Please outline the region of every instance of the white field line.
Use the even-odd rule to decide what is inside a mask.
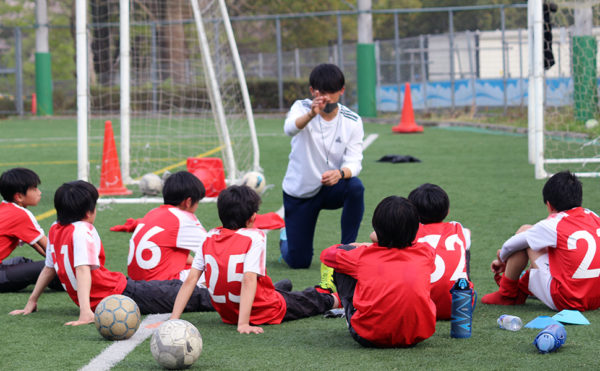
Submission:
[[[96,371],[109,370],[119,362],[124,359],[127,355],[147,338],[151,336],[155,330],[154,328],[146,328],[147,325],[166,320],[169,318],[170,314],[167,313],[161,314],[148,315],[140,325],[140,326],[134,335],[129,339],[120,341],[116,341],[97,356],[91,360],[89,364],[80,369],[80,371]]]

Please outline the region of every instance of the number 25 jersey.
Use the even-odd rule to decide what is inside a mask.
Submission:
[[[266,237],[263,232],[257,229],[245,228],[234,230],[223,228],[216,228],[209,231],[206,239],[201,248],[201,254],[196,254],[192,267],[199,270],[205,271],[207,285],[214,308],[220,315],[224,323],[238,324],[241,285],[244,273],[248,272],[257,273],[257,286],[250,317],[250,324],[279,324],[283,320],[287,307],[283,296],[276,291],[270,277],[266,276]]]

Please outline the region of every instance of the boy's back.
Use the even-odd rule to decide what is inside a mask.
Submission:
[[[552,298],[558,310],[567,309],[573,309],[582,311],[600,308],[600,254],[596,248],[599,237],[596,232],[600,229],[600,218],[594,213],[582,207],[577,207],[569,210],[553,214],[541,221],[525,232],[531,248],[535,250],[548,246],[548,257],[552,279],[550,286]]]
[[[109,271],[104,266],[105,256],[103,247],[99,236],[93,225],[87,222],[80,221],[71,224],[63,225],[55,223],[51,226],[48,236],[49,243],[46,259],[46,266],[50,268],[54,267],[59,278],[72,300],[79,306],[79,300],[77,294],[76,267],[82,265],[89,265],[91,269],[91,279],[90,302],[91,309],[94,310],[98,303],[107,296],[114,294],[120,294],[124,291],[127,284],[127,279],[122,273]]]
[[[327,265],[334,268],[337,272],[349,275],[357,280],[353,301],[356,311],[351,320],[352,326],[360,336],[379,346],[394,346],[411,345],[430,337],[435,331],[435,306],[430,297],[430,276],[434,269],[434,251],[426,244],[416,243],[403,249],[382,247],[377,244],[361,246],[349,251],[333,248],[326,249],[321,256],[321,260]]]
[[[182,279],[181,271],[189,268],[187,261],[190,251],[196,251],[199,247],[206,234],[206,232],[194,214],[171,205],[162,205],[147,213],[139,222],[130,241],[130,250],[128,258],[128,276],[135,280],[159,280]]]
[[[416,239],[420,243],[424,243],[434,249],[436,255],[435,260],[435,270],[431,276],[431,297],[436,305],[438,319],[451,319],[451,297],[450,290],[458,278],[467,278],[467,252],[470,248],[470,233],[468,229],[463,228],[461,224],[457,222],[442,222],[440,223],[420,224]]]
[[[250,324],[276,324],[281,323],[286,312],[286,304],[284,298],[276,292],[271,279],[266,274],[266,237],[261,230],[250,228],[242,228],[235,230],[224,228],[217,228],[208,232],[207,239],[202,245],[201,254],[196,254],[192,267],[206,272],[206,280],[214,307],[225,323],[238,324],[241,284],[245,272],[252,272],[257,274],[257,286],[250,317]]]

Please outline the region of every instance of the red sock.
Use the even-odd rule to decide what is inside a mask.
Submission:
[[[519,290],[519,280],[512,280],[505,276],[507,275],[502,275],[499,286],[499,290],[495,292],[482,296],[482,303],[486,304],[497,305],[517,305],[525,303],[527,295]]]

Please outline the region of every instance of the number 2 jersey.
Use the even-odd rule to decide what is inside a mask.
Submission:
[[[195,255],[192,267],[205,272],[206,281],[213,305],[224,323],[233,324],[238,324],[241,285],[244,273],[252,272],[257,274],[257,286],[250,317],[250,324],[278,324],[282,322],[287,308],[286,303],[282,295],[275,290],[272,280],[266,273],[266,236],[261,230],[250,228],[243,228],[236,230],[232,230],[220,227],[209,231],[206,239],[201,248],[201,253]]]
[[[558,310],[571,309],[582,311],[600,308],[600,253],[597,248],[600,243],[600,217],[591,211],[581,207],[577,207],[566,211],[552,214],[547,218],[537,223],[530,229],[509,239],[502,248],[501,257],[504,261],[511,250],[519,250],[524,244],[534,250],[541,250],[548,247],[549,270],[552,277],[550,285],[550,292],[554,303]]]
[[[48,244],[45,265],[50,268],[54,268],[61,283],[73,301],[79,306],[77,294],[76,267],[86,265],[90,265],[91,273],[90,306],[93,311],[102,299],[112,294],[122,294],[127,284],[127,280],[124,274],[110,271],[104,267],[105,253],[99,236],[94,226],[87,222],[80,221],[66,225],[62,225],[56,222],[51,226],[48,236]]]
[[[432,247],[435,251],[435,270],[431,275],[431,298],[436,305],[437,310],[436,315],[437,319],[451,319],[451,305],[452,299],[450,291],[456,280],[460,278],[467,278],[468,267],[467,252],[470,248],[471,242],[470,235],[470,231],[457,222],[441,222],[443,223],[420,224],[416,239],[420,243],[424,243]]]
[[[194,214],[171,205],[162,205],[147,213],[139,222],[129,242],[128,269],[128,276],[134,280],[166,280],[177,279],[184,280],[186,275],[183,271],[191,267],[187,262],[190,251],[196,252],[205,238],[206,232]]]

